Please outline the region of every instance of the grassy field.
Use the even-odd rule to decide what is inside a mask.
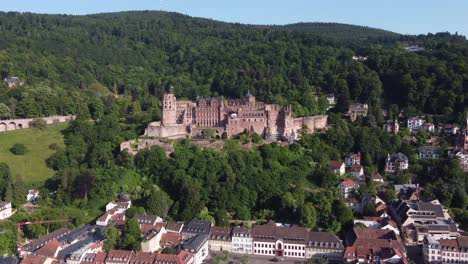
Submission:
[[[61,131],[67,127],[67,123],[59,124],[51,125],[41,130],[39,129],[26,129],[4,133],[0,133],[0,162],[6,162],[9,166],[13,175],[21,175],[24,181],[31,184],[40,183],[53,176],[54,171],[48,168],[47,167],[45,162],[48,157],[56,151],[49,149],[49,144],[56,143],[60,146],[64,145]],[[24,155],[15,155],[10,152],[10,148],[16,143],[23,143],[29,151]]]

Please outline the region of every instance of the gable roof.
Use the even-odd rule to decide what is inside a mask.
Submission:
[[[329,161],[328,162],[328,167],[332,169],[339,169],[343,166],[343,162],[335,161],[336,160],[331,160]]]
[[[53,258],[55,257],[58,250],[61,245],[56,239],[53,239],[53,240],[49,242],[34,253],[37,255],[39,255],[48,257]]]
[[[356,183],[351,179],[345,179],[339,184],[347,188],[351,188],[356,186]]]

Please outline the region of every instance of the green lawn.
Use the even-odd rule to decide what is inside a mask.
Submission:
[[[67,123],[60,124],[50,125],[43,129],[27,129],[3,133],[0,133],[0,162],[6,162],[9,166],[13,175],[21,175],[24,181],[31,184],[42,182],[54,175],[54,171],[46,167],[45,160],[56,151],[49,149],[49,144],[56,143],[64,147],[63,138],[61,131],[67,127]],[[10,148],[16,143],[23,143],[29,151],[24,155],[15,155],[10,152]]]

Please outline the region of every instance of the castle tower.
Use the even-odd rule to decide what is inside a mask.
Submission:
[[[166,93],[163,95],[162,106],[162,123],[163,125],[167,125],[176,124],[177,115],[176,102],[176,98],[171,89],[171,93]]]
[[[256,99],[254,95],[250,92],[250,89],[249,89],[246,96],[248,100],[249,105],[253,105],[251,106],[255,105]]]

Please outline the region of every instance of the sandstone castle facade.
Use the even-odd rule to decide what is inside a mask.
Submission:
[[[145,136],[176,138],[193,137],[202,136],[203,131],[209,128],[213,129],[217,138],[221,138],[223,133],[230,138],[242,133],[246,130],[251,133],[255,132],[266,139],[278,140],[295,139],[299,136],[299,132],[305,125],[308,129],[309,133],[319,129],[325,129],[327,124],[327,115],[293,118],[290,106],[283,106],[275,104],[266,104],[262,102],[258,102],[255,97],[249,92],[245,98],[237,99],[227,99],[222,97],[200,98],[195,102],[182,100],[177,100],[173,93],[167,93],[163,95],[162,106],[162,120],[158,122],[154,122],[150,123],[145,131]]]

